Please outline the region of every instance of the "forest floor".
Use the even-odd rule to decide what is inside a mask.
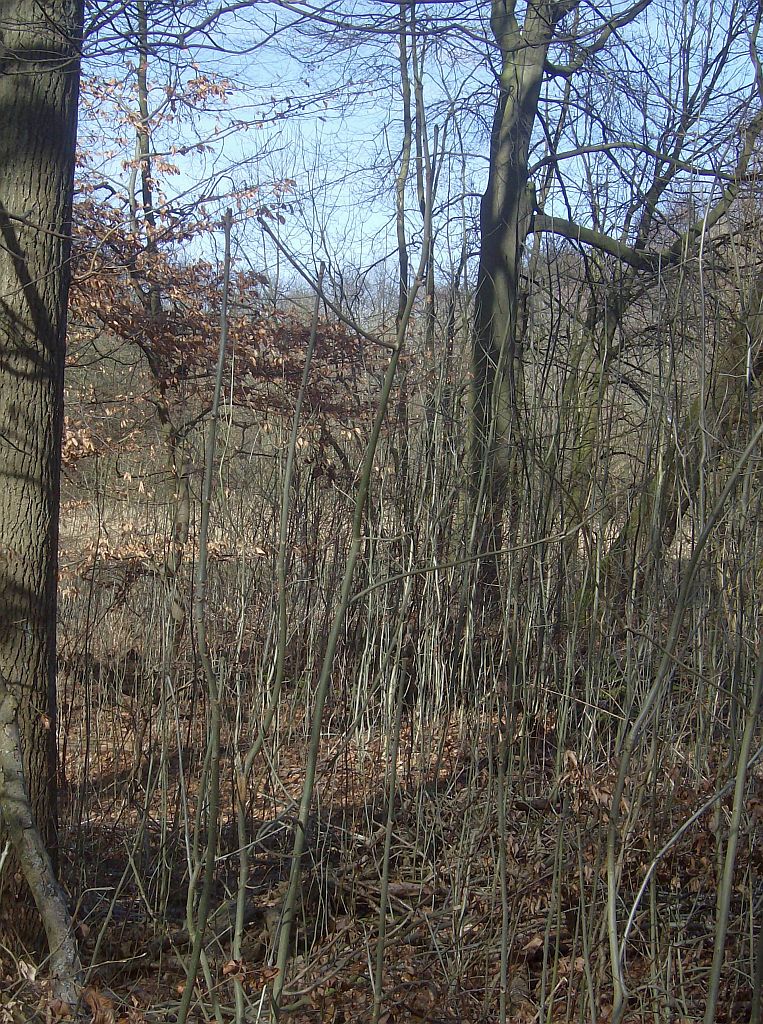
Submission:
[[[605,843],[614,766],[556,746],[554,724],[519,713],[509,729],[453,711],[432,721],[415,709],[403,721],[397,760],[397,783],[390,817],[388,744],[368,734],[345,735],[341,716],[334,715],[322,741],[314,819],[308,832],[297,928],[283,1004],[291,1022],[371,1021],[385,870],[388,866],[381,1021],[486,1023],[500,1020],[503,943],[505,1019],[516,1023],[611,1019],[611,986],[604,908],[606,881]],[[178,709],[176,735],[157,732],[155,722],[137,737],[142,756],[135,764],[137,710],[127,702],[93,730],[88,750],[69,745],[64,766],[65,829],[62,837],[63,878],[77,906],[78,932],[88,973],[87,1005],[94,1024],[173,1022],[186,979],[189,944],[184,904],[205,831],[194,832],[203,767],[203,714],[189,702]],[[728,809],[730,794],[714,802],[662,856],[663,837],[676,835],[705,796],[712,798],[721,749],[710,750],[704,780],[691,765],[658,773],[645,766],[638,821],[621,846],[620,925],[633,913],[625,971],[634,1009],[625,1020],[701,1021],[706,979],[713,952],[715,898],[720,861],[719,822]],[[222,806],[213,909],[207,940],[208,978],[200,972],[190,1021],[232,1020],[238,983],[249,1020],[266,1020],[276,938],[305,758],[304,726],[286,699],[282,710],[283,738],[250,787],[244,822],[249,847],[245,926],[238,958],[231,949],[239,860],[238,824],[232,805],[231,722],[224,738]],[[2,957],[0,1022],[19,1021],[12,1008],[36,1004],[46,1024],[68,1018],[53,1002],[29,962]],[[717,1021],[750,1020],[749,937],[732,930],[728,937],[727,964]],[[739,850],[735,902],[744,906],[760,873],[761,848],[749,843]],[[763,815],[763,774],[758,766],[750,813],[757,823]],[[474,731],[497,740],[477,753]],[[505,822],[497,814],[497,794],[505,792]],[[639,904],[633,905],[647,872],[651,877]],[[632,808],[622,808],[626,820],[637,821]],[[515,774],[520,749],[524,768]]]

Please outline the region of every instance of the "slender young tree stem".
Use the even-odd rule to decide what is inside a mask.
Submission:
[[[239,846],[239,878],[233,948],[233,958],[238,961],[241,956],[241,940],[243,934],[249,861],[245,817],[245,798],[247,783],[254,761],[262,748],[277,710],[284,678],[288,625],[287,594],[288,535],[292,483],[302,410],[315,348],[325,265],[321,263],[319,268],[310,334],[300,386],[295,407],[282,486],[277,567],[278,603],[278,633],[275,678],[269,703],[266,709],[261,727],[240,768],[236,787]],[[244,1012],[243,990],[240,981],[235,982],[237,1024],[243,1020]]]
[[[321,737],[323,709],[329,690],[335,653],[351,598],[354,572],[361,549],[363,520],[372,477],[375,457],[410,319],[426,265],[431,224],[432,197],[430,173],[427,188],[427,214],[425,218],[421,260],[397,330],[395,343],[384,379],[376,415],[367,445],[359,480],[352,526],[352,537],[347,555],[337,608],[328,638],[315,698],[303,789],[295,832],[288,889],[284,902],[279,936],[275,976],[271,998],[272,1017],[278,1020],[284,986],[301,873],[301,863],[313,794]]]
[[[194,591],[194,621],[199,653],[208,690],[209,707],[208,742],[209,772],[206,793],[199,793],[199,800],[207,797],[207,835],[204,859],[204,877],[196,921],[189,920],[189,932],[193,937],[193,946],[187,972],[187,978],[178,1012],[177,1024],[186,1024],[203,950],[204,936],[209,915],[215,872],[218,838],[219,813],[220,729],[219,684],[208,646],[206,631],[206,593],[208,562],[208,538],[215,463],[215,447],[220,407],[228,328],[228,302],[230,279],[232,211],[228,210],[223,221],[225,243],[219,345],[213,403],[206,436],[204,479],[202,491],[198,558]]]
[[[718,908],[714,942],[714,953],[709,982],[704,1024],[714,1024],[717,1007],[721,976],[726,950],[726,943],[734,881],[734,873],[741,821],[745,803],[745,794],[748,772],[748,762],[754,739],[763,692],[763,647],[758,655],[758,662],[753,690],[747,715],[737,766],[733,804],[722,879],[718,899]]]
[[[617,913],[618,891],[618,862],[617,851],[620,816],[620,806],[624,793],[633,754],[644,727],[656,711],[665,687],[675,667],[677,650],[682,623],[701,556],[724,510],[737,481],[763,436],[763,424],[761,424],[735,465],[717,502],[711,511],[696,543],[682,580],[668,636],[655,679],[645,699],[640,712],[630,729],[625,740],[616,782],[611,800],[610,817],[607,835],[607,922],[614,993],[613,1021],[617,1024],[622,1020],[627,1007],[628,992],[625,982],[618,933]],[[625,841],[625,836],[619,836],[621,843]]]

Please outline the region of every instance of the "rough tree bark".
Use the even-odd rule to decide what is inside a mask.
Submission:
[[[17,728],[29,805],[41,840],[55,864],[56,840],[55,660],[58,517],[66,310],[69,279],[70,227],[76,131],[79,55],[83,13],[81,0],[46,0],[44,8],[34,0],[0,0],[0,347],[0,673],[9,699],[4,708],[14,719],[3,724],[8,738]],[[17,838],[0,880],[0,910],[6,926],[27,942],[39,933],[39,923],[23,880],[26,844]],[[0,799],[13,800],[19,777],[9,760],[0,783]],[[5,847],[16,809],[0,804],[6,832],[0,831],[0,849]]]

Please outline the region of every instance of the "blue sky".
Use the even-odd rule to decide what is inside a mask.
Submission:
[[[279,206],[286,223],[274,225],[285,244],[310,266],[327,257],[337,271],[374,267],[389,259],[395,248],[393,182],[400,152],[401,112],[396,40],[374,33],[348,44],[345,31],[329,39],[298,37],[282,29],[305,4],[260,2],[234,14],[209,37],[200,32],[187,36],[188,48],[180,51],[170,46],[180,32],[174,7],[153,6],[150,107],[173,117],[155,129],[153,147],[180,171],[157,176],[171,205],[191,207],[206,195],[209,212],[218,216],[232,191],[252,188],[251,205]],[[741,33],[718,68],[704,59],[704,50],[721,47],[732,5],[655,0],[646,14],[621,34],[620,45],[597,56],[592,70],[574,79],[568,100],[576,114],[568,119],[556,146],[560,151],[623,142],[654,145],[681,101],[682,90],[696,90],[709,75],[718,75],[717,95],[687,130],[685,151],[708,171],[733,164],[741,105],[749,94],[750,66],[747,37]],[[434,124],[447,133],[448,155],[438,192],[438,255],[444,266],[459,249],[463,228],[474,231],[478,195],[484,187],[489,124],[494,102],[479,17],[488,4],[426,4],[423,14],[434,19],[424,77],[431,140]],[[545,210],[614,230],[626,223],[634,186],[648,188],[652,164],[640,149],[613,149],[568,161],[565,174],[551,180]],[[134,76],[137,53],[129,53],[110,25],[93,42],[84,70],[128,85],[120,101],[82,110],[81,142],[93,166],[121,192],[131,170],[122,163],[133,156]],[[244,215],[236,230],[239,248],[250,262],[283,283],[294,277],[262,234],[253,215]],[[204,72],[231,85],[225,98],[212,95],[204,111],[180,100],[173,104],[167,90],[202,81]],[[397,5],[332,3],[322,8],[329,22],[344,18],[368,25],[373,15],[394,15]],[[682,189],[702,203],[718,185],[710,175],[682,174]],[[541,105],[552,131],[566,79],[547,83]],[[601,24],[602,5],[585,4],[569,27],[579,33],[587,22]],[[420,219],[412,189],[408,202],[411,243],[414,254]],[[563,62],[576,52],[573,40],[556,48],[554,59]],[[545,154],[546,142],[539,126],[535,158]],[[448,34],[443,29],[458,12],[460,22]],[[675,55],[680,42],[688,55],[682,64]],[[122,141],[114,129],[114,117],[123,121]],[[449,106],[460,111],[457,121],[447,115]]]

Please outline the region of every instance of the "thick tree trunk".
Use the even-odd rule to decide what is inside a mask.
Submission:
[[[56,837],[55,666],[58,515],[66,308],[69,278],[70,228],[82,11],[81,0],[46,0],[44,10],[33,0],[0,0],[0,303],[0,672],[17,707],[16,714],[31,811],[43,842],[55,861]],[[5,911],[5,925],[28,941],[35,914],[21,911],[31,905],[23,883],[23,850],[16,847],[17,860],[7,864],[0,880],[0,908]]]
[[[482,508],[481,551],[501,548],[503,511],[507,501],[514,506],[517,495],[511,495],[509,484],[517,442],[516,417],[521,365],[517,327],[520,264],[525,240],[531,228],[534,203],[533,191],[528,186],[528,151],[536,118],[546,56],[559,18],[571,5],[567,3],[537,2],[528,4],[523,26],[516,21],[513,0],[492,0],[491,27],[501,53],[499,96],[492,129],[488,185],[480,206],[481,249],[477,283],[473,353],[473,459],[474,489]],[[487,557],[483,564],[482,583],[495,583],[495,560]]]

